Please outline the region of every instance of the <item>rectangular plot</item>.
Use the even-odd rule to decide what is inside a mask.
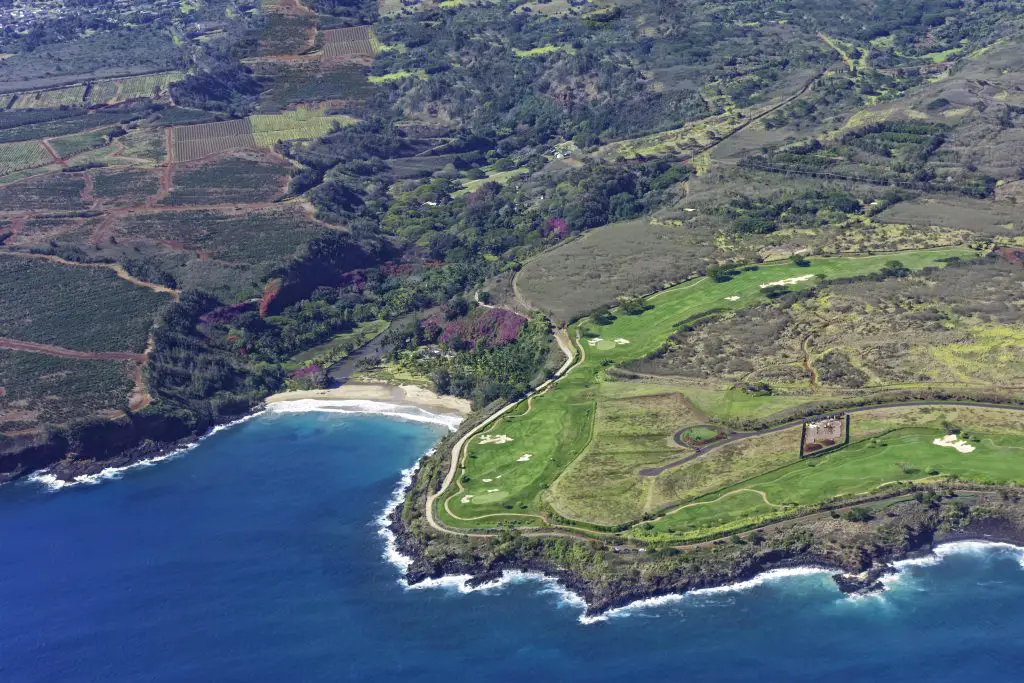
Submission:
[[[121,79],[121,89],[118,95],[118,100],[122,101],[132,99],[159,96],[165,93],[170,84],[184,79],[184,74],[180,72],[167,72],[156,74]]]
[[[373,56],[377,50],[377,39],[368,25],[361,27],[355,27],[325,30],[320,33],[323,41],[323,55],[329,58],[360,55]]]
[[[246,134],[194,140],[175,141],[171,150],[173,162],[182,162],[196,160],[209,155],[229,150],[255,148],[259,146],[254,136],[250,134]]]
[[[63,106],[69,106],[82,105],[84,100],[86,85],[76,85],[71,87],[52,90],[19,93],[12,106],[13,109],[56,108]]]
[[[0,144],[0,175],[5,175],[16,171],[46,165],[54,160],[42,144],[37,141],[28,141],[26,142],[19,142]]]
[[[108,104],[113,103],[116,99],[119,87],[118,81],[110,80],[108,81],[100,81],[93,83],[89,90],[87,100],[89,104]]]

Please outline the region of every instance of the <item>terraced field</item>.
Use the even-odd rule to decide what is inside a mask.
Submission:
[[[43,145],[37,141],[27,141],[19,142],[0,144],[0,175],[6,175],[13,172],[44,165],[55,161]]]

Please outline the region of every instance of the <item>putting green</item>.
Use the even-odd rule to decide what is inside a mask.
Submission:
[[[596,349],[602,351],[607,351],[615,349],[617,345],[615,342],[607,340],[602,340],[597,342],[595,346]]]

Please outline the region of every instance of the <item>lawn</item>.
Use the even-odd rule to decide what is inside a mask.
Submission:
[[[558,510],[588,513],[581,521],[622,520],[624,510],[643,510],[644,501],[625,502],[631,496],[642,499],[648,487],[634,476],[621,476],[624,470],[642,463],[636,452],[621,454],[586,450],[595,437],[594,420],[609,409],[600,404],[601,386],[608,381],[604,367],[640,358],[658,349],[682,320],[711,310],[749,306],[765,300],[761,285],[789,278],[803,278],[789,286],[794,289],[812,288],[821,278],[839,278],[876,272],[893,256],[814,258],[808,266],[799,266],[788,261],[744,271],[725,283],[705,278],[694,279],[648,297],[646,310],[638,315],[626,315],[617,310],[615,319],[602,327],[588,318],[570,328],[570,336],[580,334],[585,360],[546,393],[533,398],[530,413],[513,419],[503,418],[469,443],[457,490],[448,495],[448,509],[457,519],[442,511],[445,521],[454,525],[469,526],[499,522],[503,513],[534,514],[549,513],[551,504]],[[571,486],[558,480],[583,452],[600,455],[601,465],[617,471],[618,486],[633,493],[604,492],[601,496],[589,495],[587,487]],[[909,268],[917,269],[942,264],[937,259],[972,254],[968,249],[946,249],[901,253],[900,260]],[[602,498],[611,495],[623,503],[618,510],[606,510]],[[681,424],[664,424],[664,438],[668,438]],[[648,462],[666,459],[668,446]],[[656,449],[640,448],[645,457],[656,454]],[[497,515],[475,522],[466,520],[487,515]]]
[[[966,442],[975,447],[974,452],[962,453],[953,448],[937,446],[932,440],[945,436],[947,430],[934,426],[901,428],[880,436],[865,439],[831,455],[798,461],[766,474],[748,479],[706,496],[703,502],[716,501],[707,505],[684,507],[674,511],[652,524],[652,529],[639,528],[634,534],[648,538],[668,533],[685,535],[705,534],[726,529],[728,525],[743,526],[771,511],[777,514],[799,507],[816,505],[838,496],[867,493],[886,484],[942,476],[955,476],[965,480],[986,483],[1019,483],[1024,481],[1024,448],[1021,431],[996,431],[983,428],[971,430]],[[768,511],[760,495],[722,495],[746,489],[764,493],[770,503],[778,507]]]

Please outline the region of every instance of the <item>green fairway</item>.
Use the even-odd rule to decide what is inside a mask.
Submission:
[[[878,438],[866,439],[830,456],[800,461],[760,476],[748,479],[701,499],[706,505],[684,507],[676,510],[644,528],[636,528],[631,534],[639,538],[675,538],[726,530],[731,525],[745,525],[771,514],[780,514],[798,507],[815,505],[837,496],[866,493],[889,483],[950,476],[981,483],[1021,483],[1024,479],[1024,440],[1019,432],[972,431],[966,442],[976,450],[964,454],[953,448],[934,445],[933,440],[944,437],[945,431],[938,428],[911,427],[896,430]],[[779,507],[767,507],[760,493],[772,504]]]
[[[511,519],[537,525],[543,516],[606,524],[628,522],[642,511],[650,482],[637,480],[635,467],[666,462],[681,452],[666,444],[674,431],[687,423],[662,423],[663,436],[645,435],[632,450],[603,446],[631,436],[625,427],[603,439],[607,397],[618,393],[604,388],[614,384],[603,372],[608,366],[641,358],[662,346],[681,321],[710,311],[746,307],[765,301],[764,286],[788,280],[786,286],[793,290],[813,287],[825,278],[833,279],[875,273],[894,256],[884,254],[864,257],[814,258],[807,267],[785,262],[744,270],[725,283],[703,278],[683,283],[648,297],[646,311],[632,316],[615,309],[615,319],[605,326],[586,319],[570,327],[570,336],[579,338],[584,360],[546,393],[533,397],[531,408],[518,407],[469,441],[462,467],[438,514],[448,524],[462,528],[489,527]],[[912,270],[942,265],[941,258],[971,256],[975,253],[962,247],[899,253],[899,260]],[[744,411],[750,401],[752,412],[768,414],[815,398],[733,397],[727,402],[731,411]],[[709,413],[722,398],[695,395],[693,405]],[[653,407],[650,414],[660,416],[665,409]],[[595,419],[603,420],[595,435]]]

